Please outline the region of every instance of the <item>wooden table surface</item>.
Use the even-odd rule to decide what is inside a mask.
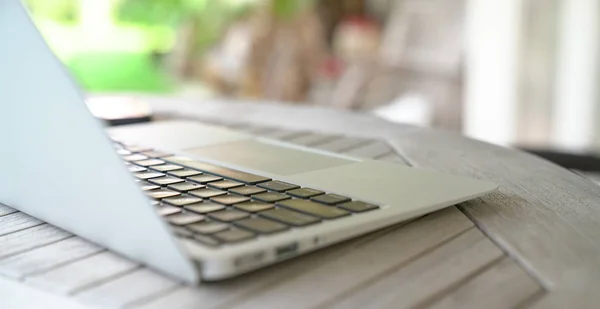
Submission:
[[[348,155],[383,160],[493,181],[501,186],[498,192],[301,257],[227,281],[192,287],[183,285],[77,237],[5,206],[0,206],[0,275],[21,282],[23,286],[39,288],[92,307],[162,309],[197,308],[599,308],[600,301],[600,187],[580,176],[546,161],[519,151],[471,140],[455,134],[388,123],[369,115],[315,108],[254,103],[192,102],[162,98],[146,98],[162,117],[184,117],[227,126],[259,135]],[[5,300],[0,295],[0,308]]]

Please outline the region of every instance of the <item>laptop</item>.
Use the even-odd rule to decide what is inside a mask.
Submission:
[[[17,0],[2,0],[0,6],[0,137],[2,142],[0,166],[0,203],[10,206],[188,283],[226,279],[276,263],[483,195],[496,189],[494,184],[395,164],[332,154],[257,137],[225,128],[188,121],[157,122],[105,129],[87,108],[81,91],[45,43],[23,5]]]

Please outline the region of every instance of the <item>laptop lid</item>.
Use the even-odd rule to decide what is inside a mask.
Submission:
[[[0,203],[10,206],[111,249],[135,260],[143,262],[164,272],[190,282],[197,282],[197,273],[192,262],[188,259],[137,185],[115,152],[99,121],[93,118],[84,103],[83,97],[67,72],[50,50],[39,33],[20,0],[0,0],[0,142]]]

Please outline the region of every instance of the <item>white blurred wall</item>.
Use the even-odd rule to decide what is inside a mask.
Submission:
[[[600,0],[505,0],[501,1],[467,0],[465,67],[465,106],[463,110],[464,131],[467,135],[494,143],[547,146],[573,151],[600,150],[600,103],[598,89],[600,85]]]

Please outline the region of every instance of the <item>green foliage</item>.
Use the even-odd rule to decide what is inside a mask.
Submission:
[[[296,13],[312,2],[311,0],[272,0],[272,4],[273,12],[277,17],[284,18],[289,18],[293,17]]]
[[[160,70],[148,54],[142,53],[87,53],[78,55],[67,62],[67,64],[74,76],[82,87],[88,91],[99,92],[133,91],[162,93],[171,91],[171,85],[165,73]]]
[[[25,3],[29,8],[32,13],[39,17],[53,20],[60,23],[67,24],[78,22],[79,16],[78,16],[80,0],[26,0]]]
[[[185,18],[185,16],[196,8],[190,8],[189,5],[192,0],[122,0],[117,7],[117,20],[139,24],[153,25],[160,24],[175,24]],[[193,0],[200,8],[205,0]]]
[[[229,1],[219,0],[121,0],[117,7],[117,18],[119,21],[139,24],[152,25],[165,25],[177,26],[185,22],[194,24],[195,28],[199,30],[196,39],[198,53],[217,42],[228,23],[248,8],[237,5],[232,5]]]
[[[200,0],[121,0],[117,7],[117,18],[122,21],[152,25],[159,24],[175,24],[188,17],[202,11],[208,2],[218,2],[220,1]]]

